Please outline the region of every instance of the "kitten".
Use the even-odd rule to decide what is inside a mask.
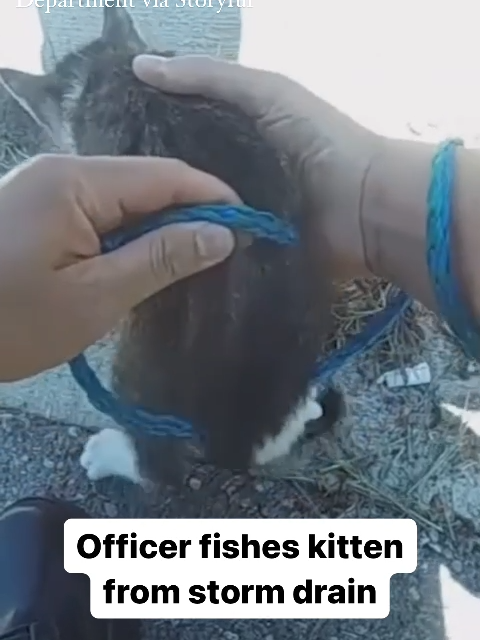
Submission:
[[[180,158],[195,167],[215,175],[233,187],[248,206],[272,212],[295,225],[301,237],[297,246],[279,246],[269,241],[252,238],[245,247],[240,241],[228,261],[174,285],[135,308],[123,327],[113,369],[113,386],[124,398],[153,412],[175,415],[189,421],[201,435],[207,459],[218,466],[243,471],[254,465],[262,465],[288,453],[305,431],[305,425],[322,417],[322,409],[309,382],[325,336],[332,329],[331,308],[332,292],[326,268],[326,247],[309,248],[313,224],[302,202],[288,162],[261,137],[253,120],[232,105],[196,96],[171,96],[136,80],[131,69],[133,56],[148,51],[125,8],[105,8],[102,36],[81,49],[64,57],[44,83],[49,106],[57,104],[64,144],[70,144],[75,154],[146,155]],[[180,454],[185,447],[182,440],[133,437],[121,430],[105,429],[89,439],[80,460],[92,480],[115,474],[140,484],[156,481],[178,482],[183,472]],[[330,422],[338,418],[338,402],[329,403],[334,409],[322,419]]]

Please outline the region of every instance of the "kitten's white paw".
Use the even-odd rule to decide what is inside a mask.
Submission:
[[[323,416],[323,409],[321,405],[317,400],[317,393],[316,389],[311,389],[304,403],[300,405],[299,409],[297,409],[297,418],[302,417],[306,423],[310,421],[318,419]]]
[[[121,430],[113,429],[104,429],[88,439],[80,458],[80,464],[86,470],[88,478],[93,481],[109,477],[121,477],[137,484],[144,484],[138,468],[138,459],[134,444],[130,437]]]
[[[312,388],[309,391],[306,398],[302,400],[286,421],[282,429],[276,436],[266,438],[262,446],[256,449],[254,455],[254,462],[258,465],[264,465],[271,462],[276,459],[288,454],[297,440],[302,436],[305,430],[306,423],[319,418],[323,415],[323,409],[316,399],[317,395],[316,390]]]

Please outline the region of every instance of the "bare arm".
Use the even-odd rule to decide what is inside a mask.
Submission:
[[[283,76],[201,56],[187,56],[168,60],[141,55],[133,66],[137,75],[145,81],[164,90],[182,93],[199,93],[235,103],[256,119],[260,129],[268,139],[291,158],[298,170],[299,184],[318,217],[318,233],[330,243],[333,256],[332,272],[337,279],[359,278],[372,273],[395,283],[412,296],[435,311],[435,302],[426,263],[427,196],[431,177],[431,163],[437,149],[436,145],[382,138],[367,130],[300,85]],[[466,300],[480,322],[480,218],[480,153],[458,148],[454,211],[454,259]]]
[[[437,149],[436,145],[387,139],[381,146],[372,163],[366,179],[362,211],[362,223],[368,267],[377,275],[391,281],[433,310],[436,306],[426,261],[427,196],[431,178],[431,163]],[[476,151],[459,148],[456,152],[456,176],[453,213],[454,233],[453,261],[466,300],[475,316],[480,319],[480,195],[480,154]]]

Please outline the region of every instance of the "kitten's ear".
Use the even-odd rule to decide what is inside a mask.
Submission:
[[[9,94],[12,100],[16,102],[19,108],[28,113],[32,119],[40,127],[46,127],[54,139],[56,143],[60,143],[60,138],[57,140],[61,126],[61,107],[55,91],[55,86],[49,76],[41,76],[11,69],[0,69],[0,91]]]
[[[106,43],[124,48],[132,48],[142,51],[146,49],[146,45],[137,31],[133,21],[126,8],[120,7],[109,7],[105,6],[103,10],[103,19],[102,38]]]

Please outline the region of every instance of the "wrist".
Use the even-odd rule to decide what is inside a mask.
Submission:
[[[369,270],[375,275],[392,282],[431,309],[436,308],[426,260],[427,199],[431,176],[431,165],[436,149],[435,145],[418,142],[381,138],[365,177],[360,218],[366,262]]]
[[[480,166],[480,153],[476,150],[457,148],[456,153],[456,159],[453,201],[453,244],[452,253],[453,271],[459,282],[463,298],[476,320],[480,319],[480,253],[478,247],[480,235],[480,190],[479,186]]]
[[[335,135],[335,141],[327,151],[318,154],[313,167],[311,191],[314,195],[314,207],[319,227],[318,233],[328,242],[329,246],[334,278],[338,280],[348,280],[353,278],[368,277],[372,275],[367,266],[361,218],[362,203],[364,199],[366,179],[374,158],[379,152],[378,148],[382,141],[379,136],[361,127],[356,123],[347,122],[348,128],[344,122],[341,130],[345,135]]]

